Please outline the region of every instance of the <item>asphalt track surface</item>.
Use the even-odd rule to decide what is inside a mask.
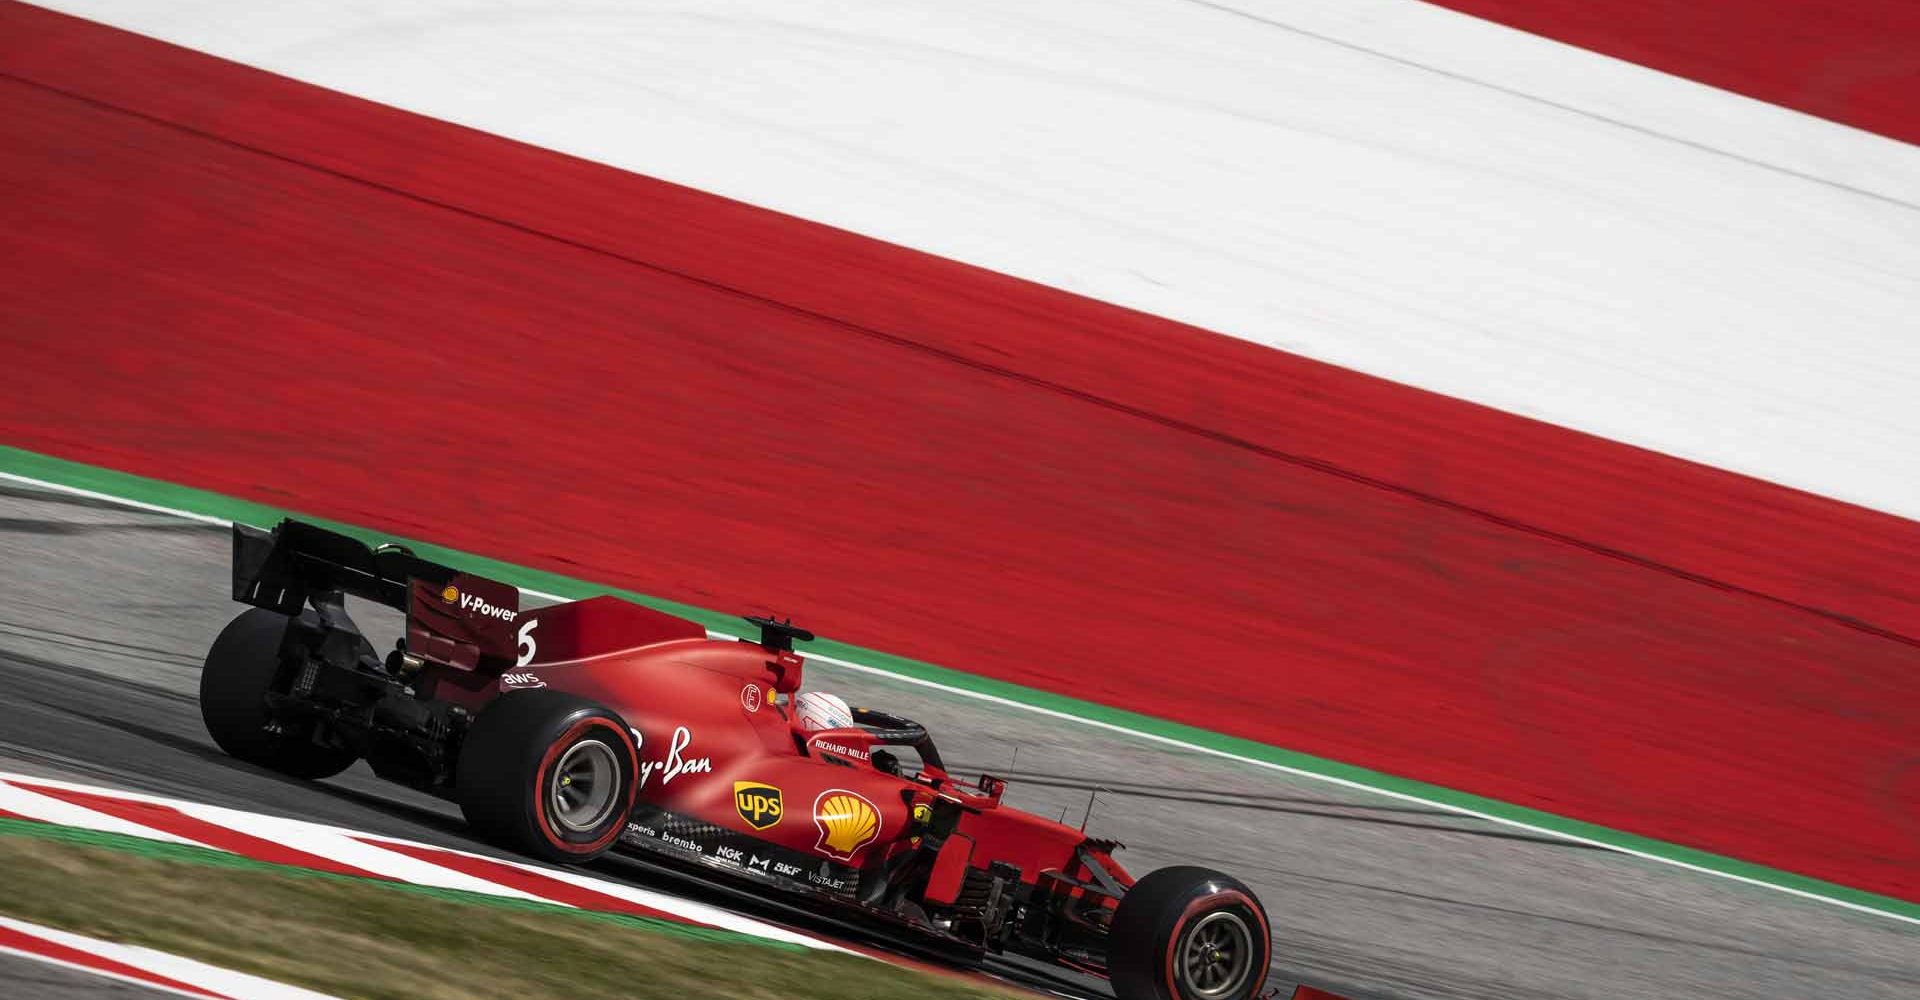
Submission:
[[[1286,353],[312,86],[16,3],[0,6],[0,188],[9,192],[0,226],[0,352],[9,465],[58,457],[221,494],[389,531],[709,608],[802,610],[811,628],[845,641],[1355,765],[1919,901],[1913,796],[1920,647],[1864,631],[1920,617],[1920,526]],[[1337,158],[1276,185],[1257,157],[1226,157],[1296,199],[1265,214],[1229,191],[1185,219],[1319,218],[1295,253],[1258,233],[1245,282],[1216,282],[1219,225],[1148,238],[1191,289],[1239,287],[1309,327],[1379,335],[1394,358],[1494,345],[1480,376],[1517,368],[1507,349],[1594,307],[1587,244],[1629,238],[1636,267],[1659,245],[1674,259],[1610,300],[1685,293],[1646,330],[1716,330],[1745,344],[1769,340],[1716,309],[1693,325],[1674,311],[1712,300],[1771,316],[1746,280],[1717,298],[1693,286],[1737,248],[1757,274],[1840,274],[1844,291],[1800,291],[1807,317],[1889,315],[1854,301],[1902,250],[1896,231],[1833,207],[1804,217],[1773,253],[1719,226],[1704,257],[1641,225],[1692,217],[1711,193],[1743,206],[1803,201],[1644,162],[1651,149],[1608,146],[1651,178],[1692,177],[1693,195],[1589,219],[1602,201],[1581,194],[1566,221],[1590,234],[1516,328],[1480,330],[1472,319],[1508,298],[1405,312],[1444,282],[1406,232],[1479,233],[1496,205],[1518,240],[1468,238],[1469,285],[1530,273],[1553,212],[1514,198],[1603,176],[1623,194],[1657,187],[1582,168],[1566,184],[1511,184],[1506,142],[1403,146],[1445,112],[1340,148],[1370,149],[1362,174],[1472,156],[1407,188],[1445,197],[1362,197],[1352,213],[1300,192],[1358,190]],[[1551,150],[1549,175],[1606,158],[1531,118],[1499,133]],[[928,232],[990,233],[973,210],[1013,190],[991,176]],[[1084,81],[1059,92],[1058,123],[1021,149],[1070,149]],[[1609,342],[1604,370],[1663,401],[1721,394],[1666,390]],[[1176,133],[1224,119],[1135,84]],[[1166,176],[1116,151],[1120,188],[1151,195]],[[733,116],[695,102],[672,113],[751,126],[767,114],[748,96]],[[1065,223],[1075,250],[1107,246],[1144,213],[1115,228]],[[1845,467],[1886,469],[1887,430],[1821,437],[1881,449]],[[416,396],[433,383],[432,415],[398,426],[386,401]],[[1744,378],[1700,359],[1741,355],[1682,336],[1717,388]],[[802,32],[763,39],[770,62],[814,51]],[[520,15],[482,19],[517,65]],[[1271,282],[1309,260],[1334,269],[1288,292]],[[1290,128],[1247,134],[1296,165]],[[1273,62],[1234,30],[1218,38],[1249,66]],[[1385,95],[1364,71],[1315,92]],[[1405,214],[1431,201],[1467,210],[1431,227]],[[1353,218],[1390,215],[1364,246],[1344,242]],[[448,86],[432,60],[374,60],[423,68],[422,92]],[[580,42],[603,37],[604,10],[570,21]],[[1903,384],[1897,364],[1840,386]],[[944,65],[961,77],[1000,59],[960,56]],[[1016,64],[1048,50],[1016,29]],[[1364,98],[1340,123],[1372,121],[1381,102]],[[1772,341],[1810,351],[1776,315]],[[1081,174],[1082,157],[1023,156]],[[618,70],[582,80],[585,94],[624,77]],[[1178,78],[1216,79],[1204,56]],[[1232,86],[1223,108],[1267,91]],[[1065,174],[1032,191],[1084,188]],[[910,101],[902,125],[934,120]]]
[[[1910,925],[1607,852],[1508,831],[1482,822],[1198,755],[813,662],[808,685],[931,723],[948,760],[962,771],[984,768],[1012,775],[1009,802],[1077,822],[1097,785],[1091,828],[1128,844],[1120,857],[1137,872],[1173,863],[1206,864],[1242,876],[1268,904],[1276,934],[1275,985],[1307,981],[1356,998],[1894,998],[1920,995],[1920,931]],[[361,766],[324,783],[294,781],[233,761],[214,748],[201,727],[194,696],[204,647],[238,608],[227,599],[229,540],[223,528],[32,489],[0,484],[0,768],[164,794],[478,850],[451,805],[378,781]],[[92,985],[24,962],[0,962],[0,996],[37,996],[58,980],[61,997],[128,996],[114,983]],[[656,871],[610,861],[598,873],[696,894],[701,891]],[[396,620],[367,612],[362,624],[391,631]]]
[[[21,1000],[145,1000],[175,997],[179,994],[115,980],[10,954],[0,954],[0,995]]]

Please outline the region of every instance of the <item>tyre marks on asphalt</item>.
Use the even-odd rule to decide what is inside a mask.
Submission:
[[[1170,790],[1158,785],[1039,771],[1018,771],[957,762],[953,767],[954,772],[983,771],[1030,786],[1088,793],[1090,803],[1104,799],[1140,798],[1160,802],[1275,813],[1544,844],[1565,849],[1603,851],[1605,846],[1497,827],[1447,810],[1415,805],[1346,802],[1329,798],[1292,795],[1269,795],[1242,791],[1199,788]]]

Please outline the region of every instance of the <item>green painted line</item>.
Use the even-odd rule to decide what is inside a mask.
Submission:
[[[799,644],[808,655],[903,679],[989,699],[1139,737],[1437,807],[1882,916],[1920,925],[1920,904],[1909,901],[1448,788],[1091,702],[827,639]],[[750,631],[737,616],[598,584],[246,500],[0,445],[0,473],[207,518],[270,526],[284,517],[297,517],[372,543],[395,541],[412,547],[417,554],[514,585],[569,600],[610,593],[696,622],[712,631],[739,636]]]
[[[535,900],[497,896],[485,893],[329,872],[264,861],[206,847],[154,840],[132,835],[21,819],[0,818],[0,836],[18,836],[125,853],[162,861],[258,872],[287,877],[364,884],[450,902],[535,913],[546,913],[613,924],[653,933],[713,943],[751,943],[779,950],[806,953],[813,951],[799,943],[763,938],[746,933],[630,914],[593,910]]]

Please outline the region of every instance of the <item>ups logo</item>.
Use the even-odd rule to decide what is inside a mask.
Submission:
[[[783,813],[782,792],[774,786],[755,782],[735,781],[734,794],[737,812],[746,823],[755,830],[764,830],[778,823]]]

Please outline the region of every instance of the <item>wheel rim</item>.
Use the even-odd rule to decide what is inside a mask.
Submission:
[[[1254,936],[1246,920],[1238,912],[1218,910],[1204,916],[1189,929],[1180,946],[1178,966],[1191,996],[1207,1000],[1233,996],[1245,985],[1251,972],[1254,949]]]
[[[550,814],[559,826],[571,832],[587,832],[600,825],[614,808],[619,782],[619,769],[612,749],[598,740],[585,740],[568,749],[553,769],[549,781]]]

